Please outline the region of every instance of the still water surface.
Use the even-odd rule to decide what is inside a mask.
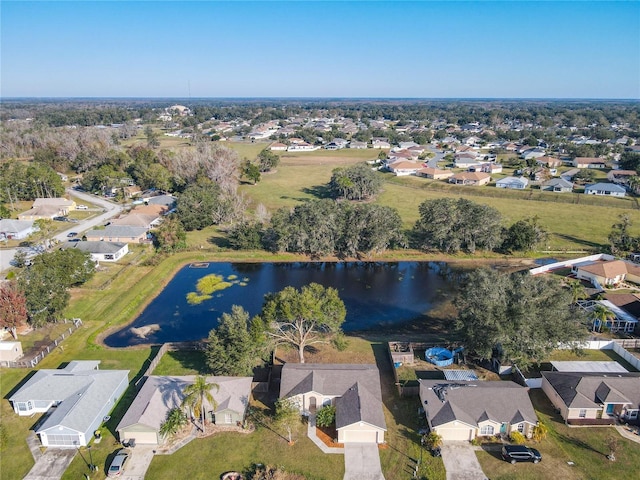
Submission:
[[[299,263],[210,263],[207,268],[193,268],[187,266],[180,270],[165,288],[132,323],[105,339],[105,344],[112,347],[121,347],[142,344],[198,340],[207,337],[209,331],[216,326],[222,313],[230,312],[232,305],[242,305],[252,317],[260,312],[265,294],[278,291],[289,285],[299,288],[314,281],[326,287],[336,288],[347,309],[343,331],[363,330],[388,326],[410,321],[425,314],[437,303],[443,289],[450,289],[440,272],[446,264],[434,262],[345,262],[339,263],[321,262]],[[217,274],[233,282],[232,286],[213,294],[213,298],[198,305],[191,305],[185,300],[188,292],[195,292],[198,279],[208,274]]]

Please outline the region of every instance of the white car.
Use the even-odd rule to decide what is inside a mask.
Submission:
[[[78,204],[76,208],[79,210],[88,210],[88,206],[81,204],[79,206]]]

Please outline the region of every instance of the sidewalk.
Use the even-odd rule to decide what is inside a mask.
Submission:
[[[307,433],[312,442],[325,453],[332,454],[344,454],[344,448],[329,447],[317,437],[316,432],[316,419],[314,414],[310,414],[308,418],[308,429]]]
[[[626,427],[619,425],[614,426],[620,434],[622,436],[628,439],[637,443],[640,443],[640,436],[634,432],[640,432],[640,427]],[[633,428],[633,431],[630,431],[629,428]]]

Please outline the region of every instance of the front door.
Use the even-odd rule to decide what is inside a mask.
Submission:
[[[609,415],[613,415],[615,406],[614,404],[607,404],[606,411],[607,414]]]
[[[315,412],[317,404],[317,401],[315,396],[311,396],[309,400],[309,410],[313,412]]]
[[[502,434],[506,434],[507,432],[507,423],[502,423],[500,429],[500,433]]]

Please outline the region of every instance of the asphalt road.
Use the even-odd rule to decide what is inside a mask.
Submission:
[[[68,240],[67,235],[71,232],[77,232],[80,238],[83,231],[91,229],[96,226],[104,224],[110,219],[119,214],[124,208],[120,205],[96,196],[74,190],[70,188],[66,190],[71,196],[76,197],[76,203],[80,204],[84,202],[90,203],[98,206],[101,210],[93,210],[101,213],[80,223],[69,223],[70,227],[62,232],[52,237],[60,242],[64,242]],[[5,272],[11,267],[11,263],[18,249],[6,249],[0,250],[0,272]]]
[[[427,166],[434,168],[438,168],[438,162],[442,160],[445,154],[431,146],[427,146],[427,150],[434,154],[436,156],[432,158],[427,162]]]

